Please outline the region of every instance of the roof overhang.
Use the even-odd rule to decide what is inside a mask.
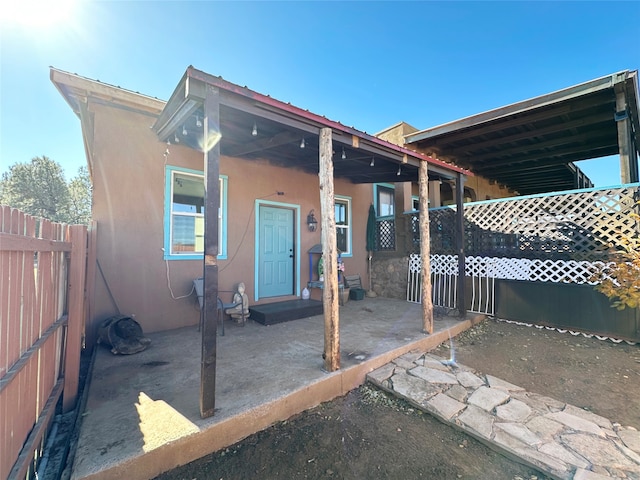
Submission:
[[[319,168],[319,133],[322,128],[332,128],[334,176],[338,178],[346,178],[355,183],[398,182],[417,181],[420,162],[427,162],[430,178],[453,179],[459,174],[467,175],[472,174],[464,169],[399,146],[318,115],[229,82],[219,77],[213,76],[192,67],[188,67],[153,127],[161,141],[178,142],[203,152],[204,134],[202,126],[204,111],[203,106],[207,88],[217,88],[220,107],[219,115],[220,155],[258,160],[262,159],[281,166],[300,169],[317,175]],[[300,145],[304,138],[304,149]]]
[[[619,154],[617,122],[626,117],[631,123],[635,146],[631,156],[636,160],[640,132],[637,71],[626,70],[558,91],[417,132],[405,136],[405,145],[454,163],[524,194],[537,193],[592,186],[591,182],[573,162]],[[622,93],[626,100],[626,111],[616,111],[616,97]]]

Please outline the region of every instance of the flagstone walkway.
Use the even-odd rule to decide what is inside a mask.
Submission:
[[[493,448],[534,468],[553,478],[565,480],[581,480],[640,479],[640,433],[634,427],[624,427],[600,416],[571,405],[527,391],[490,375],[486,375],[459,364],[426,353],[409,353],[368,374],[368,381],[406,400],[418,408],[467,433]]]

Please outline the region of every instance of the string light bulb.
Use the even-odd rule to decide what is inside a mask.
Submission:
[[[199,117],[200,116],[196,116],[196,126],[198,127],[202,127],[202,122]]]
[[[180,143],[180,139],[178,138],[177,134],[174,133],[174,143]]]
[[[300,148],[303,149],[305,148],[305,141],[304,137],[303,137],[300,144]]]
[[[399,176],[401,175],[401,167],[400,164],[397,172],[396,175]]]
[[[255,121],[253,124],[252,133],[251,131],[252,136],[256,137],[258,133],[257,129],[257,125]]]
[[[344,147],[342,147],[342,152],[341,157],[343,160],[346,159],[346,153],[344,149]]]
[[[372,157],[370,164],[370,167],[373,167],[375,164],[375,157]]]
[[[186,128],[186,125],[183,125],[182,134],[183,136],[187,136],[188,134],[188,132]]]

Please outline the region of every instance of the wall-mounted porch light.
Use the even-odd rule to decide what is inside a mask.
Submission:
[[[307,225],[310,232],[312,232],[316,231],[318,223],[314,215],[314,209],[312,209],[307,216]]]

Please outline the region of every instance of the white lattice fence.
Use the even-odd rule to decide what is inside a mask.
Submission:
[[[464,213],[465,227],[465,250],[471,255],[561,259],[568,260],[606,260],[608,247],[620,248],[622,239],[632,237],[637,234],[638,224],[631,214],[638,211],[639,184],[633,184],[603,189],[594,189],[479,202],[465,205]],[[430,210],[431,228],[431,247],[433,253],[450,253],[454,246],[453,217],[455,210],[453,206]]]
[[[513,258],[479,257],[470,256],[465,258],[465,275],[471,278],[471,311],[494,314],[494,279],[506,279],[557,283],[594,284],[593,275],[599,271],[603,271],[612,263],[600,262],[528,259]],[[435,254],[430,256],[431,262],[432,300],[434,305],[447,308],[456,308],[457,292],[458,260],[456,255],[443,255]],[[421,303],[420,279],[421,263],[420,254],[412,254],[409,260],[407,298],[411,302]]]

